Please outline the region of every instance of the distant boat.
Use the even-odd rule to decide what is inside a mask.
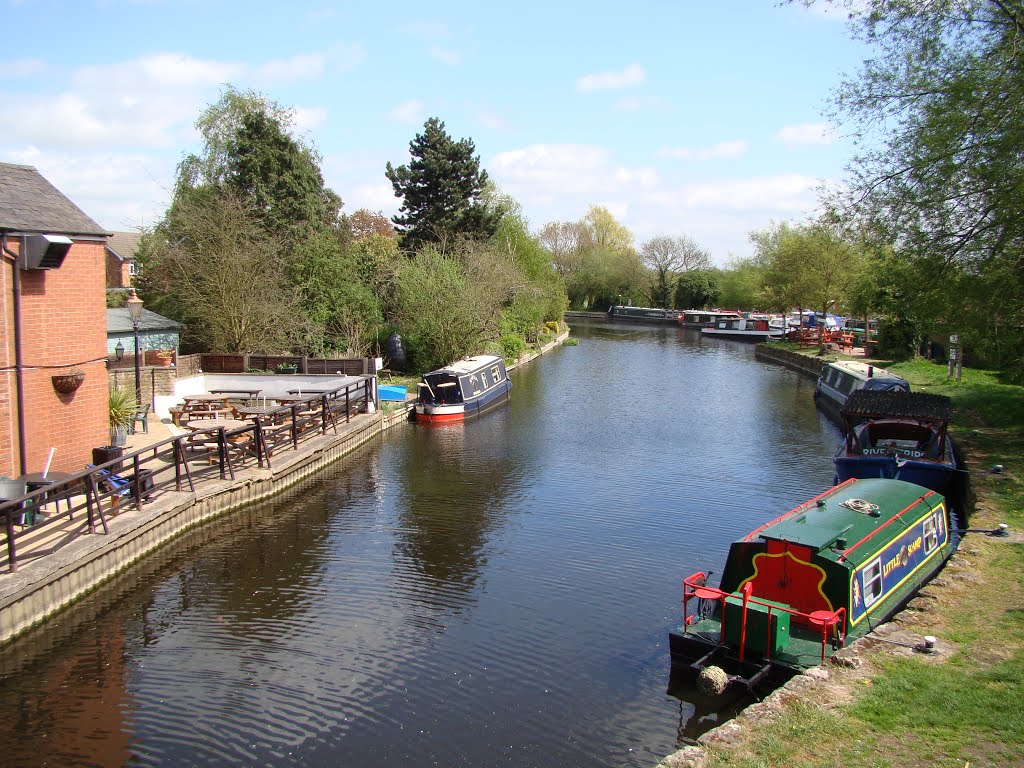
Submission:
[[[900,479],[926,487],[950,497],[959,484],[960,474],[952,440],[946,432],[953,413],[950,398],[930,393],[893,391],[874,391],[861,389],[851,393],[841,411],[845,426],[845,437],[838,447],[834,459],[837,483],[848,479],[876,477]]]
[[[738,312],[717,310],[683,310],[682,315],[679,321],[681,326],[694,328],[713,327],[720,321],[725,320],[740,319],[743,317]]]
[[[661,322],[678,323],[682,313],[676,310],[669,309],[612,305],[607,312],[609,319],[617,320],[619,319],[646,322]]]
[[[757,342],[762,342],[772,339],[781,339],[785,333],[782,329],[771,326],[768,318],[749,319],[738,315],[718,319],[713,326],[700,328],[702,335]]]
[[[721,668],[730,682],[753,686],[775,672],[786,674],[820,664],[828,656],[891,617],[946,561],[954,549],[949,512],[943,495],[901,480],[867,479],[846,481],[766,524],[732,544],[718,588],[708,585],[708,573],[696,572],[684,580],[683,624],[669,635],[673,665],[699,672],[713,665]]]
[[[460,360],[446,367],[424,374],[419,385],[419,395],[415,408],[415,421],[429,423],[446,423],[462,421],[502,402],[510,397],[511,382],[508,378],[502,357],[491,355],[478,355]]]

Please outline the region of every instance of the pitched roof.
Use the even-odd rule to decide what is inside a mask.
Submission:
[[[0,229],[24,233],[45,233],[87,236],[107,236],[107,231],[94,221],[49,182],[34,167],[0,162]]]
[[[108,250],[112,252],[116,257],[122,261],[134,259],[138,250],[139,244],[142,236],[142,232],[113,232],[107,244]]]
[[[143,308],[139,326],[140,332],[167,331],[177,331],[180,327],[179,323],[149,310]],[[107,335],[117,333],[134,333],[134,328],[127,308],[107,308]]]

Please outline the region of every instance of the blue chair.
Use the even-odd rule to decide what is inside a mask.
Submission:
[[[103,469],[99,471],[100,477],[98,485],[100,491],[104,493],[110,494],[111,502],[111,511],[116,510],[122,499],[130,498],[132,494],[131,482],[127,479],[119,475],[113,473],[108,469]],[[89,469],[95,468],[95,464],[86,464]]]

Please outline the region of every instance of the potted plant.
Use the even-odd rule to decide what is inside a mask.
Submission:
[[[158,352],[157,355],[158,364],[165,367],[169,367],[172,363],[174,358],[174,350],[170,349],[166,349]]]
[[[109,423],[110,429],[111,445],[122,446],[127,442],[127,433],[134,420],[138,407],[134,393],[118,388],[110,390],[108,397]]]
[[[298,368],[295,364],[285,363],[277,366],[275,370],[279,374],[293,374],[297,373]]]

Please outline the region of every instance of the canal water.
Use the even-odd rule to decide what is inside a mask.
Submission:
[[[697,569],[721,570],[729,542],[829,486],[837,431],[813,406],[813,381],[756,360],[750,344],[702,339],[696,331],[595,322],[573,326],[580,346],[559,348],[515,372],[511,402],[465,425],[399,427],[268,505],[245,509],[192,532],[0,653],[0,747],[5,765],[546,766],[650,766],[728,713],[684,693],[669,696],[668,631],[679,622],[682,579]]]

